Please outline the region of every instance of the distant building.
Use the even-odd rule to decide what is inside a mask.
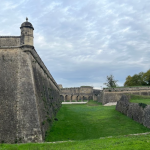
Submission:
[[[78,101],[91,100],[95,100],[96,102],[98,94],[101,93],[101,90],[92,89],[94,88],[91,86],[87,86],[75,87],[67,88],[63,88],[62,85],[59,85],[61,92],[60,91],[61,97],[61,99],[64,101]]]

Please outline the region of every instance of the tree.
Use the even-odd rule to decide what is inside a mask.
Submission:
[[[144,72],[143,79],[143,81],[147,84],[145,85],[150,85],[150,68],[145,74]]]
[[[114,76],[112,75],[108,76],[107,77],[107,83],[103,83],[108,87],[116,87],[117,86],[116,82],[117,84],[117,80],[114,80]]]
[[[124,86],[139,86],[150,85],[150,71],[149,69],[146,73],[142,72],[141,72],[138,74],[136,74],[132,76],[129,75],[126,79],[125,84],[124,82]]]
[[[126,78],[125,84],[124,82],[124,86],[132,86],[131,83],[132,85],[132,80],[131,82],[132,78],[130,75]]]

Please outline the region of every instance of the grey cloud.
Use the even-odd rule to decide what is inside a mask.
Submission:
[[[23,0],[18,3],[16,0],[7,0],[0,3],[0,16],[2,21],[0,23],[0,34],[20,35],[19,28],[21,23],[25,21],[25,17],[28,16],[35,29],[34,31],[35,39],[35,48],[57,82],[67,87],[73,86],[90,85],[98,87],[103,86],[107,75],[113,74],[118,81],[119,79],[119,84],[123,85],[126,77],[149,69],[149,62],[150,46],[149,42],[150,36],[150,14],[149,10],[150,2],[147,0],[140,1],[134,0],[112,0],[105,0],[101,1],[91,0],[84,1],[78,0],[74,1],[66,0],[50,0],[52,1],[44,0],[30,0]],[[7,3],[12,5],[2,9]],[[9,11],[4,10],[7,8]]]

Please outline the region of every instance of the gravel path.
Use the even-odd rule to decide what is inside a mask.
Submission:
[[[109,106],[116,105],[118,103],[116,102],[111,102],[104,105],[105,106]]]

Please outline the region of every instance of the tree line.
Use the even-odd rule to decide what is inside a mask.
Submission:
[[[126,79],[125,84],[124,82],[124,86],[146,86],[150,85],[150,68],[148,71],[144,73],[145,72],[141,72],[138,74],[136,74],[132,76],[129,75]]]

